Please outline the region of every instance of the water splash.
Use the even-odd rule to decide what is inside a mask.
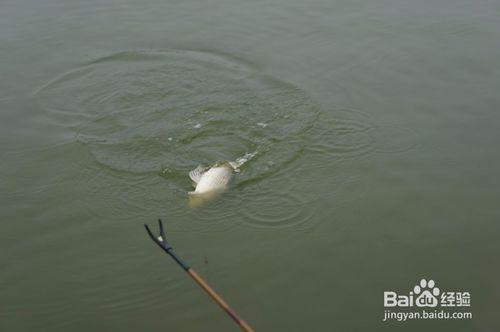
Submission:
[[[252,159],[257,155],[257,151],[255,151],[251,153],[248,152],[244,154],[244,155],[238,158],[233,162],[229,162],[230,164],[233,168],[236,173],[240,172],[240,168]]]

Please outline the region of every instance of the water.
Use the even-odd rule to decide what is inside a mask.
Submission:
[[[499,7],[495,1],[309,1],[238,2],[234,1],[134,2],[133,1],[3,1],[0,5],[0,56],[1,220],[0,327],[2,331],[137,331],[234,331],[234,324],[147,237],[141,225],[162,218],[166,221],[168,237],[176,249],[257,331],[329,331],[382,330],[491,331],[499,328],[495,314],[499,311],[498,261],[500,160],[497,144],[500,138],[500,46],[496,41],[500,32]],[[384,290],[409,291],[422,277],[433,278],[441,289],[471,291],[473,319],[465,321],[382,322]],[[186,192],[192,189],[187,173],[200,164],[208,165],[218,160],[237,160],[242,166],[228,192],[200,209],[188,208]]]

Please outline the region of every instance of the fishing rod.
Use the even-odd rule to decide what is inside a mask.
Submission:
[[[161,219],[158,219],[159,229],[159,236],[155,237],[146,223],[144,226],[149,235],[154,242],[177,262],[198,285],[221,307],[238,325],[242,331],[249,332],[253,332],[253,329],[242,319],[229,306],[207,283],[190,267],[174,252],[170,244],[166,241],[166,237]]]

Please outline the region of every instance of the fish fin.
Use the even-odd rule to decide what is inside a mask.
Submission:
[[[193,182],[197,184],[200,180],[203,174],[206,170],[207,169],[200,165],[198,167],[193,170],[192,169],[189,173],[189,176]]]

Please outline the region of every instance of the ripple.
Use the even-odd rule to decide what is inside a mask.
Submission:
[[[245,205],[243,205],[241,210],[244,217],[243,222],[253,227],[268,228],[281,228],[296,227],[305,223],[313,216],[312,209],[307,207],[307,201],[303,196],[296,192],[290,191],[276,193],[270,193],[260,190],[255,190],[245,194],[247,200]],[[271,194],[271,200],[269,195]]]
[[[236,192],[229,192],[221,194],[224,195],[199,208],[190,209],[184,213],[192,222],[182,225],[182,230],[194,231],[199,233],[212,232],[226,232],[232,230],[236,225],[235,221],[240,220],[240,212],[242,201],[241,196]]]
[[[308,145],[308,150],[319,153],[326,154],[339,158],[351,158],[360,156],[371,153],[374,149],[374,140],[370,133],[374,128],[373,122],[367,114],[353,109],[333,109],[335,110],[325,111],[320,114],[313,130],[316,139],[314,143]]]
[[[416,133],[413,129],[406,127],[394,125],[377,125],[370,134],[375,142],[375,151],[381,153],[400,153],[412,150],[417,146],[418,138]]]
[[[344,108],[321,112],[310,134],[315,136],[314,143],[307,145],[309,151],[316,152],[334,157],[338,159],[344,159],[357,158],[374,153],[402,153],[414,149],[417,144],[418,137],[415,131],[407,127],[394,124],[380,124],[368,114],[358,110]]]
[[[241,219],[242,223],[253,227],[271,229],[292,228],[299,230],[313,226],[308,222],[313,217],[314,211],[313,204],[315,192],[313,188],[305,183],[298,185],[297,180],[298,173],[307,176],[304,172],[303,165],[299,163],[291,163],[286,167],[275,173],[273,176],[262,182],[253,182],[251,181],[239,183],[239,187],[241,199],[244,204],[240,204],[239,211],[241,215]]]
[[[35,97],[50,117],[74,130],[77,141],[88,149],[97,163],[113,170],[141,174],[155,172],[167,168],[183,174],[199,164],[209,164],[217,160],[233,160],[249,152],[256,152],[258,156],[252,160],[252,166],[246,173],[247,178],[259,178],[272,167],[277,169],[296,157],[305,144],[302,136],[313,125],[318,111],[316,106],[302,91],[291,85],[258,73],[253,67],[241,61],[211,53],[191,51],[172,50],[168,51],[130,51],[115,53],[99,58],[58,76],[35,91]]]

